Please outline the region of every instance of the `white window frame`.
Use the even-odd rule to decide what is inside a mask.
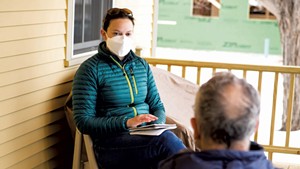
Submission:
[[[87,59],[97,53],[97,50],[86,52],[74,55],[74,32],[75,8],[75,0],[68,0],[67,16],[67,24],[66,45],[66,57],[64,63],[65,66],[67,67],[76,65],[80,64]]]

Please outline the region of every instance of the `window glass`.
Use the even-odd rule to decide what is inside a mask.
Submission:
[[[196,16],[214,17],[218,17],[219,15],[219,10],[221,5],[220,4],[220,0],[193,0],[193,15]]]
[[[74,23],[74,44],[73,53],[74,55],[95,50],[97,50],[98,45],[101,40],[100,31],[102,24],[102,18],[104,17],[105,13],[112,5],[111,1],[103,0],[75,0]]]
[[[265,8],[256,0],[249,0],[249,18],[254,19],[268,19],[272,20],[276,19],[274,15]]]
[[[86,59],[90,57],[97,52],[97,49],[100,42],[102,40],[100,34],[100,30],[102,26],[102,21],[108,9],[112,8],[112,0],[68,0],[68,16],[67,51],[65,62],[65,66],[69,66],[76,65],[82,63]]]

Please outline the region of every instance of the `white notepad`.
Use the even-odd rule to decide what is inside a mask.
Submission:
[[[177,128],[176,124],[151,124],[149,125],[143,126],[135,128],[130,128],[129,131],[131,135],[148,135],[157,136],[164,132],[166,130],[173,129]]]

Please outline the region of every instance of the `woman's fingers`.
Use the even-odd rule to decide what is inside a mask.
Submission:
[[[157,117],[151,114],[143,114],[141,115],[135,116],[135,117],[128,120],[127,123],[127,127],[135,127],[145,122],[150,122],[154,121],[158,119]]]
[[[140,119],[138,120],[143,123],[144,122],[149,122],[154,121],[158,119],[156,116],[149,114],[142,114],[144,115],[139,115]]]

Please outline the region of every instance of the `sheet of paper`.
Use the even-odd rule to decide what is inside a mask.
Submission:
[[[131,128],[128,130],[132,131],[145,130],[160,129],[175,129],[177,127],[176,124],[149,124],[151,125],[147,125],[134,128]]]
[[[154,129],[156,130],[151,130],[137,131],[130,132],[130,135],[145,135],[154,136],[158,136],[166,130],[169,130],[167,129]]]
[[[174,129],[177,127],[176,124],[150,124],[152,125],[140,126],[142,127],[133,128],[129,129],[131,135],[146,135],[157,136],[164,132],[165,130]]]

